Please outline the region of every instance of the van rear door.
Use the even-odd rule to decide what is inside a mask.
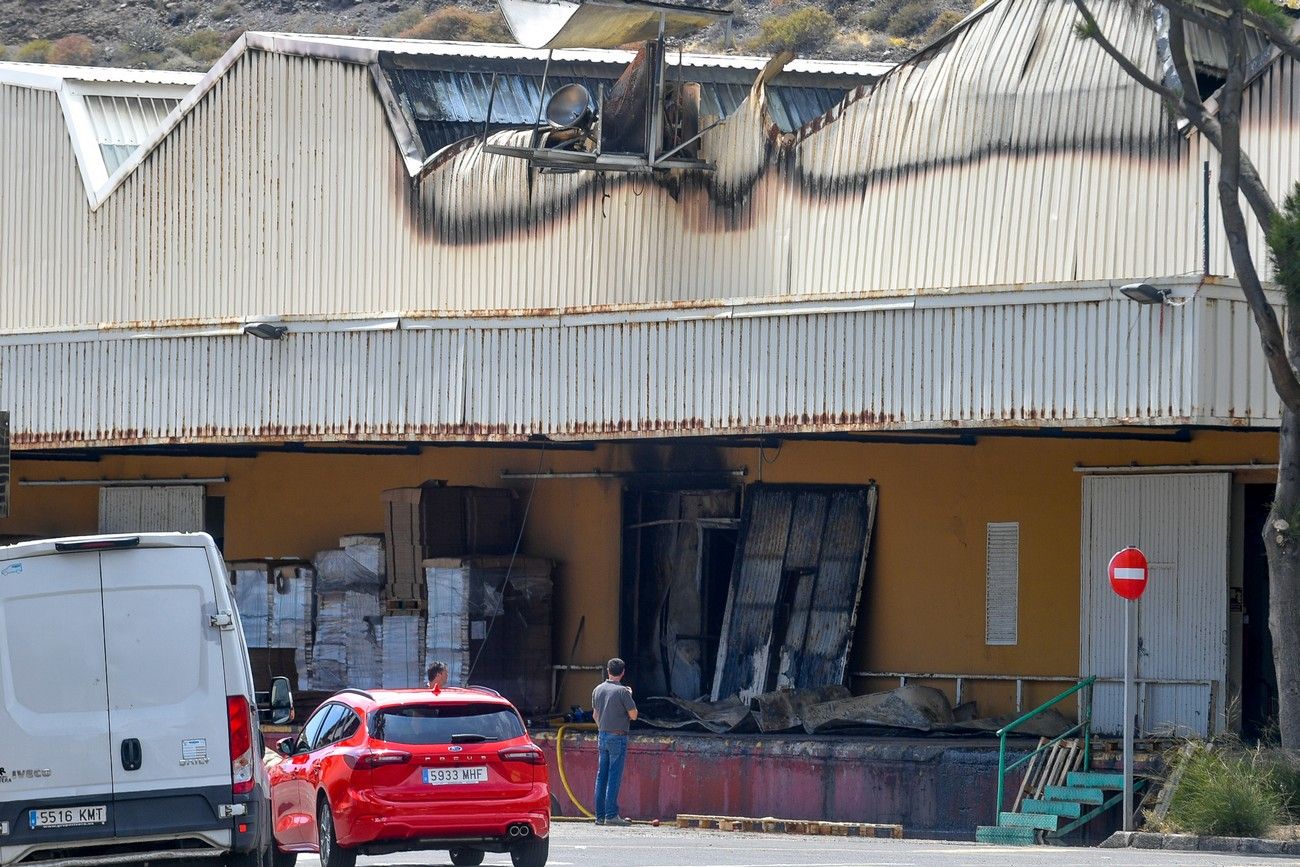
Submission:
[[[212,569],[204,547],[159,546],[106,550],[102,554],[104,646],[107,650],[108,704],[116,822],[119,836],[229,828],[229,820],[220,821],[217,809],[233,799],[227,698],[221,632],[209,622],[218,611]]]
[[[110,836],[114,833],[107,688],[99,555],[93,552],[28,554],[19,550],[0,558],[0,757],[0,821],[9,823],[10,834],[0,838],[0,847],[19,847]]]

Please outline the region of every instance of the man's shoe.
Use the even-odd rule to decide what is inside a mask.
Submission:
[[[628,819],[621,817],[616,816],[605,819],[604,823],[605,825],[614,826],[629,826],[632,824]]]
[[[602,818],[595,818],[595,824],[598,825],[604,825],[606,822],[606,820]]]

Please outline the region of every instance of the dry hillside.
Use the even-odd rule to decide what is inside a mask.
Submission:
[[[447,4],[438,0],[215,0],[0,0],[0,60],[204,70],[245,30],[254,30],[482,41],[511,41],[493,0]],[[788,45],[804,56],[867,60],[894,60],[952,26],[968,9],[967,0],[730,0],[735,17],[731,33],[707,32],[688,49],[766,54]]]

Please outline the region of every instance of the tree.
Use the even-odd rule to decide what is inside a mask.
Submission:
[[[1279,729],[1283,746],[1300,748],[1300,377],[1296,374],[1300,364],[1300,188],[1288,199],[1286,213],[1280,211],[1241,141],[1243,95],[1253,57],[1248,47],[1250,31],[1264,38],[1272,50],[1300,61],[1300,50],[1293,21],[1269,0],[1165,0],[1150,9],[1153,15],[1167,16],[1169,49],[1174,72],[1159,82],[1146,74],[1107,37],[1085,0],[1072,0],[1079,12],[1078,37],[1094,41],[1133,80],[1162,99],[1173,115],[1188,120],[1219,154],[1218,190],[1221,220],[1236,276],[1259,331],[1261,348],[1276,392],[1283,403],[1279,440],[1279,468],[1274,500],[1263,534],[1269,564],[1270,632],[1272,636],[1279,692]],[[1187,46],[1189,27],[1219,35],[1226,47],[1227,74],[1211,109],[1202,99]],[[1242,197],[1266,233],[1279,281],[1285,290],[1286,334],[1266,296],[1250,245]]]

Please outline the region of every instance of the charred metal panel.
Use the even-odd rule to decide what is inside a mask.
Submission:
[[[738,694],[743,699],[778,688],[812,688],[842,683],[859,604],[876,507],[876,485],[847,487],[759,485],[749,491],[720,647],[712,696],[714,700]]]

